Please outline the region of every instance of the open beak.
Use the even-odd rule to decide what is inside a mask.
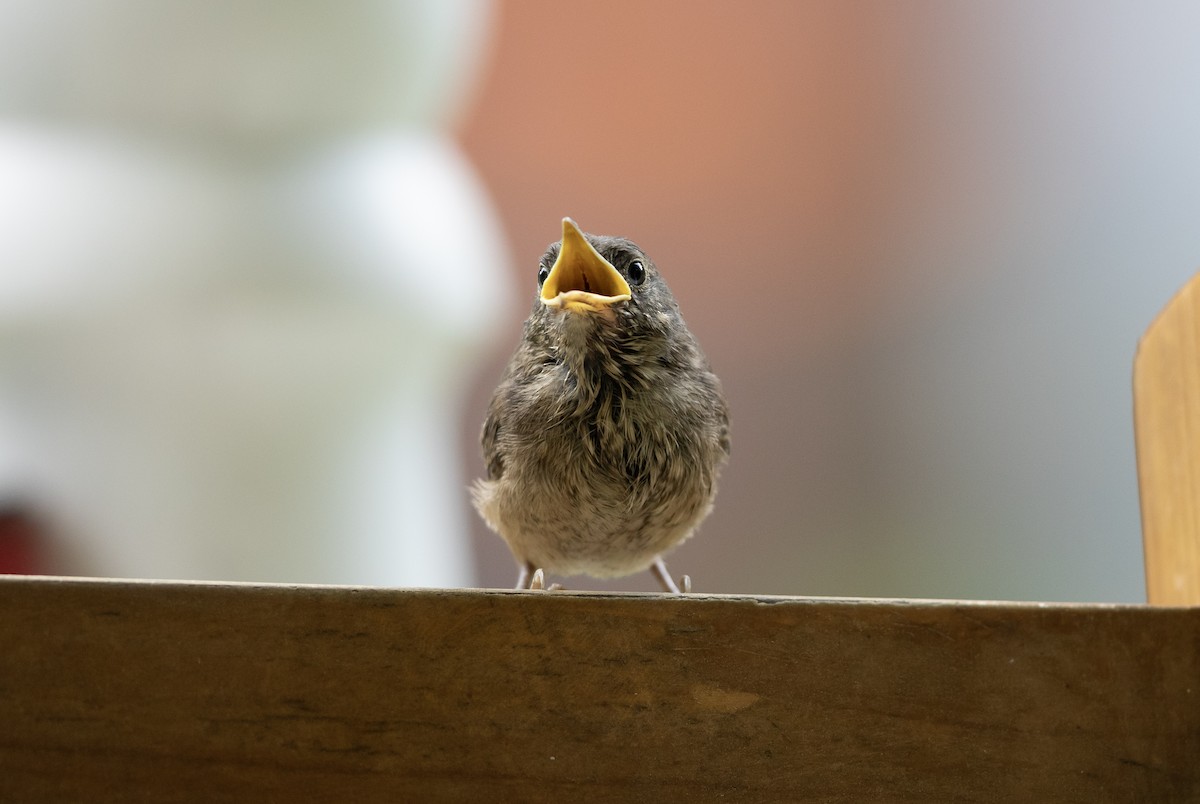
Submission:
[[[562,240],[560,252],[542,287],[541,300],[545,305],[575,312],[610,312],[611,305],[631,299],[630,286],[613,265],[603,258],[587,240],[573,220],[568,217],[562,220]]]

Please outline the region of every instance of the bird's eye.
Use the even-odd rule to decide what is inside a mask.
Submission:
[[[545,282],[549,275],[550,269],[544,265],[540,265],[538,273],[538,282],[540,287]]]
[[[644,264],[640,261],[635,260],[629,264],[628,269],[629,281],[635,285],[640,285],[645,279],[646,274]]]

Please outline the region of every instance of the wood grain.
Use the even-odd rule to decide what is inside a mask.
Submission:
[[[1200,605],[1200,275],[1196,276],[1176,295],[1148,329],[1139,345],[1134,372],[1134,412],[1148,598],[1153,605]]]
[[[432,591],[4,578],[0,591],[0,801],[176,802],[287,801],[816,801],[1061,802],[1200,801],[1200,609],[1099,606],[514,592]]]

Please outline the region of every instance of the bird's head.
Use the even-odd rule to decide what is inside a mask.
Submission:
[[[553,324],[579,324],[587,330],[602,323],[610,325],[603,328],[628,336],[669,330],[679,317],[678,308],[671,293],[650,258],[632,241],[619,237],[584,234],[570,217],[562,220],[562,239],[548,248],[538,265],[538,299],[535,303],[533,318],[548,328],[559,329]]]

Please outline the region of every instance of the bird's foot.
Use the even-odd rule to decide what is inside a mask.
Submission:
[[[527,589],[535,591],[557,591],[563,589],[562,584],[554,583],[547,587],[545,584],[545,574],[543,569],[537,568],[529,577],[527,585],[525,581],[526,572],[522,572],[522,576],[518,583],[518,589]]]
[[[545,587],[545,575],[543,569],[539,568],[533,572],[529,587],[530,590],[542,590],[550,592],[562,590],[564,587],[558,583],[553,583]]]
[[[678,585],[670,575],[662,558],[658,557],[650,568],[652,573],[660,583],[666,592],[674,594],[689,594],[692,589],[691,577],[685,574],[681,577]]]

